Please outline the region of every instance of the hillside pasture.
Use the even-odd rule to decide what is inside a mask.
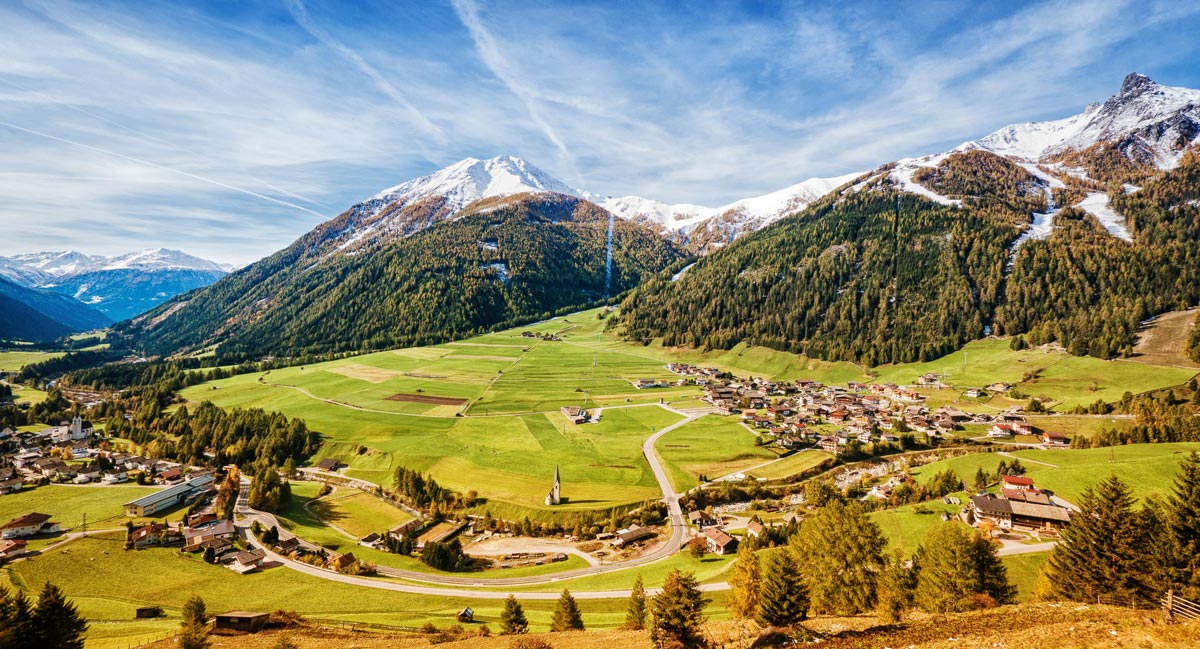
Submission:
[[[7,521],[31,512],[47,513],[64,528],[74,528],[81,525],[85,514],[90,529],[123,527],[126,520],[123,508],[125,503],[159,491],[163,487],[154,487],[123,485],[47,485],[0,496],[0,521]],[[164,515],[155,515],[156,520],[180,520],[187,508],[182,508]]]
[[[706,415],[666,434],[657,441],[655,449],[670,472],[673,487],[678,491],[685,491],[699,484],[699,476],[704,475],[711,479],[738,472],[763,464],[777,458],[777,454],[755,444],[756,435],[738,422],[735,417],[721,417],[714,415]]]
[[[17,350],[0,350],[0,372],[16,372],[27,365],[63,356],[64,352],[31,351]]]
[[[183,602],[192,595],[203,597],[209,611],[289,609],[311,618],[417,627],[429,621],[443,628],[455,624],[454,615],[468,605],[474,609],[476,620],[496,627],[503,601],[447,597],[431,597],[343,584],[281,568],[237,576],[225,568],[207,564],[197,555],[182,554],[173,549],[123,550],[123,534],[76,539],[60,549],[5,567],[12,584],[36,594],[47,580],[61,587],[90,622],[88,648],[121,649],[178,629]],[[621,624],[626,603],[622,600],[580,600],[579,604],[592,628],[611,628]],[[547,630],[555,600],[522,600],[533,630]],[[134,620],[134,608],[151,605],[163,606],[168,616],[155,620]]]
[[[411,519],[411,515],[391,505],[368,493],[353,489],[339,488],[333,493],[309,506],[322,522],[331,524],[357,538],[361,538],[373,533],[383,533]]]

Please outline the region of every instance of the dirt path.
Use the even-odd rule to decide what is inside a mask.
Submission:
[[[573,544],[552,539],[507,537],[494,536],[482,541],[469,543],[464,548],[464,552],[471,556],[494,558],[500,556],[518,553],[555,553],[560,552],[577,556],[586,561],[589,565],[597,566],[602,564],[601,560],[576,548]]]

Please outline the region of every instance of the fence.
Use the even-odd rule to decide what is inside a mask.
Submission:
[[[1179,618],[1189,620],[1200,620],[1200,604],[1174,595],[1173,591],[1169,591],[1162,597],[1162,604],[1164,611],[1169,618]]]

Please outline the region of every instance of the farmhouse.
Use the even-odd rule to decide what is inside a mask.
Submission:
[[[5,560],[10,560],[16,558],[25,554],[27,542],[23,539],[11,539],[0,542],[0,559]]]
[[[265,551],[261,549],[255,549],[238,552],[228,566],[232,570],[240,574],[245,574],[261,568],[266,555]],[[353,559],[353,555],[342,555],[349,556]]]
[[[206,542],[222,539],[232,539],[235,534],[235,528],[233,522],[228,520],[220,520],[188,528],[184,530],[185,551],[196,551],[202,549]]]
[[[723,555],[736,550],[738,542],[736,539],[724,531],[714,527],[705,530],[703,534],[709,551],[719,555]]]
[[[213,476],[210,471],[194,475],[184,482],[124,504],[125,515],[133,517],[147,517],[152,516],[159,512],[187,503],[208,490],[213,482]]]
[[[649,527],[641,527],[637,525],[631,525],[628,529],[619,531],[612,545],[616,547],[620,547],[654,537],[655,533]]]
[[[971,503],[973,512],[977,520],[988,520],[1004,529],[1020,528],[1035,529],[1059,529],[1069,524],[1070,512],[1065,508],[1052,505],[1014,500],[990,494],[972,496]]]
[[[587,422],[589,417],[587,411],[578,406],[563,406],[560,410],[561,414],[565,417],[573,424],[579,425]]]
[[[757,538],[761,535],[765,528],[763,524],[756,520],[752,520],[747,523],[746,530],[747,536]]]
[[[155,546],[165,546],[183,542],[184,538],[180,530],[176,527],[160,523],[150,523],[134,530],[131,536],[132,545],[136,549]]]
[[[59,524],[50,521],[50,515],[35,512],[13,519],[0,528],[0,538],[7,539],[12,539],[42,534],[51,534],[60,532],[61,528]]]
[[[688,516],[690,523],[701,529],[706,526],[715,525],[717,521],[713,517],[710,513],[701,510],[689,512]]]
[[[1064,434],[1056,432],[1044,431],[1041,437],[1044,445],[1048,447],[1064,447],[1068,445],[1069,440]]]
[[[225,630],[249,633],[255,633],[259,631],[266,625],[269,615],[265,613],[241,611],[231,611],[216,615],[214,629],[219,630]]]
[[[338,470],[341,465],[340,460],[329,458],[320,461],[317,466],[321,471],[332,472]]]
[[[1022,476],[1005,475],[1001,477],[1001,485],[1003,489],[1009,489],[1021,491],[1033,490],[1036,491],[1034,487],[1034,481],[1030,478]]]

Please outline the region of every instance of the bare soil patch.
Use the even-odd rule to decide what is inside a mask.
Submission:
[[[467,403],[467,399],[460,398],[442,397],[420,394],[406,394],[402,393],[389,396],[386,399],[390,401],[407,402],[441,405],[462,405]]]
[[[373,383],[381,383],[404,375],[400,372],[356,363],[350,363],[345,365],[327,369],[326,371],[348,377],[366,381]]]
[[[1134,347],[1134,354],[1128,360],[1144,363],[1162,365],[1171,365],[1200,368],[1200,365],[1190,360],[1185,353],[1187,340],[1199,309],[1193,309],[1164,313],[1139,330]]]

